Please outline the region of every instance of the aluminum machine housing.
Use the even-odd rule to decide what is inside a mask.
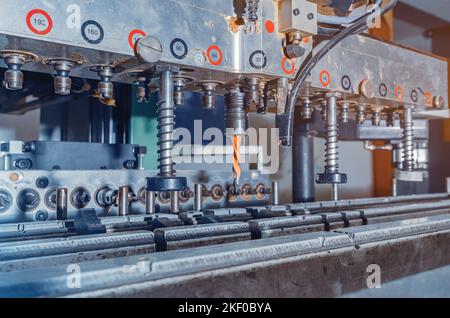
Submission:
[[[88,0],[2,0],[0,6],[0,67],[4,69],[3,89],[6,97],[0,97],[0,113],[19,114],[41,108],[40,140],[5,140],[1,142],[0,201],[0,297],[122,297],[226,297],[341,296],[366,288],[366,268],[375,262],[384,270],[386,282],[450,264],[450,194],[427,192],[429,121],[449,118],[447,60],[368,36],[364,27],[376,17],[398,1],[350,1],[347,7],[326,7],[319,1],[293,0]],[[339,141],[361,141],[370,150],[378,149],[372,141],[386,141],[384,149],[394,151],[394,192],[392,197],[345,200],[339,197],[339,185],[352,181],[339,168]],[[264,147],[250,144],[250,118],[269,114],[280,132],[275,147],[292,148],[293,160],[292,174],[279,179],[269,173],[263,159]],[[177,164],[175,133],[201,116],[204,122],[219,123],[226,146],[186,145],[192,152],[177,156],[194,160]],[[154,140],[149,147],[132,139],[136,109],[152,111],[142,127],[154,127],[142,140]],[[315,175],[310,136],[326,139],[324,172]],[[330,184],[331,201],[315,201],[314,184]],[[290,182],[293,177],[293,203],[280,201],[280,184]],[[67,284],[68,270],[74,266],[81,270],[81,286]],[[207,163],[204,149],[214,149],[214,158],[224,159],[222,163]],[[354,26],[354,31],[336,41],[338,36]],[[251,154],[256,160],[240,160]],[[47,137],[58,130],[58,137]]]

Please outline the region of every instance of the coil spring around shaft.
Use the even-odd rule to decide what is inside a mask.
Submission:
[[[175,105],[168,105],[166,101],[161,101],[157,103],[157,116],[158,124],[157,126],[158,132],[157,136],[158,140],[158,148],[159,176],[169,177],[170,176],[174,176],[176,172],[174,168],[175,164],[172,159],[172,151],[174,147],[174,142],[173,135],[175,123]]]
[[[410,172],[414,170],[414,127],[413,122],[405,121],[403,123],[404,126],[403,131],[403,169]]]
[[[338,134],[338,125],[332,125],[327,127],[328,132],[327,133],[327,137],[325,145],[325,165],[326,163],[325,169],[327,173],[335,173],[339,171],[339,165],[338,163],[339,157]]]
[[[259,0],[247,0],[248,19],[250,22],[254,22],[258,21],[258,16]]]

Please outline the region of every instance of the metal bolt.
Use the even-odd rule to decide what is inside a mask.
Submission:
[[[112,78],[115,70],[113,66],[109,65],[95,65],[90,68],[92,72],[93,71],[97,73],[100,78],[100,80],[98,84],[98,92],[101,96],[102,98],[107,99],[113,99],[114,95],[114,87],[112,82]]]
[[[56,205],[57,207],[57,220],[67,220],[68,216],[68,189],[66,188],[58,188],[57,191]]]
[[[184,93],[185,86],[189,83],[193,81],[192,80],[186,77],[180,76],[174,76],[174,104],[177,106],[183,106],[185,102]]]
[[[366,118],[365,106],[363,105],[358,105],[356,111],[356,119],[357,123],[361,125],[365,122]]]
[[[129,187],[125,186],[127,187],[121,187],[120,186],[118,195],[119,203],[119,215],[121,216],[125,216],[129,215]]]
[[[155,192],[150,191],[146,191],[146,202],[145,200],[146,206],[146,214],[154,214],[156,210],[156,199]]]
[[[48,187],[49,183],[49,181],[47,177],[39,177],[36,181],[36,186],[40,189],[44,189]]]
[[[203,196],[203,185],[201,184],[195,184],[194,189],[194,210],[196,211],[200,211],[202,210]]]
[[[142,103],[147,101],[148,93],[147,89],[148,85],[149,82],[147,77],[142,75],[137,77],[136,82],[138,86],[136,92],[136,99],[138,103]]]
[[[148,63],[154,63],[159,62],[161,58],[163,53],[163,49],[161,44],[159,40],[152,36],[147,36],[138,40],[135,46],[136,54],[143,62]]]
[[[247,0],[248,15],[248,19],[250,22],[254,22],[258,21],[259,17],[258,16],[258,11],[259,1],[261,0]]]
[[[372,125],[375,126],[380,126],[381,122],[381,111],[379,110],[374,110],[372,113]]]
[[[136,165],[136,161],[132,160],[128,160],[124,162],[124,168],[130,170],[135,169]]]
[[[395,124],[395,112],[393,111],[387,111],[386,116],[387,114],[386,121],[388,127],[393,127]]]
[[[444,97],[442,96],[435,96],[433,99],[433,106],[436,108],[441,109],[445,108],[446,102]]]
[[[325,100],[321,101],[321,117],[322,121],[326,122],[327,120],[327,104]]]
[[[180,208],[179,193],[178,191],[174,191],[170,193],[171,207],[171,213],[176,214],[180,213]]]
[[[31,169],[33,164],[31,160],[29,159],[19,159],[14,162],[14,166],[18,169],[23,170],[27,170]]]
[[[68,76],[75,65],[79,64],[77,61],[64,59],[53,59],[47,61],[47,64],[53,66],[56,74],[54,81],[55,94],[60,95],[69,95],[71,92],[72,79]]]
[[[374,97],[375,91],[375,87],[372,81],[368,80],[363,80],[360,84],[359,90],[361,95],[369,99],[371,99]]]
[[[46,211],[38,211],[35,216],[36,221],[41,222],[46,221],[48,218],[48,212]]]
[[[278,205],[280,204],[279,195],[279,183],[277,182],[272,182],[271,199],[271,204],[274,205]]]
[[[257,77],[250,77],[246,79],[247,92],[246,90],[246,103],[247,107],[256,106],[259,104],[260,98],[260,89],[259,91],[260,82],[261,78]]]
[[[218,85],[218,83],[210,82],[203,82],[202,85],[204,93],[203,98],[203,104],[204,108],[209,110],[215,108],[216,100],[215,92],[216,88]]]
[[[310,101],[309,97],[306,97],[301,99],[302,104],[301,105],[301,110],[300,114],[302,119],[307,120],[311,119],[313,114],[313,110],[311,100]]]
[[[345,124],[349,122],[350,120],[350,104],[348,103],[343,103],[342,105],[341,103],[340,114],[340,119],[341,123]]]

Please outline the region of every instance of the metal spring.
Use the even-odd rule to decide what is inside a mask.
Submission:
[[[414,171],[414,125],[412,120],[410,120],[413,114],[405,114],[403,121],[403,169],[410,172]],[[413,111],[408,109],[404,112],[411,112]]]
[[[339,170],[339,166],[338,162],[339,158],[338,133],[338,125],[327,125],[327,137],[325,145],[325,169],[327,173],[337,173]]]
[[[248,20],[251,22],[255,22],[259,20],[258,14],[259,0],[247,0],[248,16]]]
[[[158,160],[159,164],[158,168],[160,172],[158,176],[162,176],[166,177],[175,175],[176,171],[174,168],[175,164],[172,159],[172,151],[174,147],[174,142],[173,135],[175,123],[175,105],[167,105],[167,101],[161,101],[157,103],[157,116],[158,124],[157,126],[158,132],[157,136],[158,140]]]

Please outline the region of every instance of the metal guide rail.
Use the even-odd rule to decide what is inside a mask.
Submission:
[[[111,240],[129,241],[130,246],[134,246],[137,239],[142,238],[142,244],[154,245],[157,251],[180,249],[196,246],[214,245],[237,241],[247,240],[317,231],[328,231],[338,228],[351,227],[426,216],[447,214],[450,209],[450,201],[447,194],[430,195],[334,202],[324,202],[306,205],[272,206],[242,209],[238,208],[209,210],[182,213],[178,215],[168,214],[138,215],[98,218],[94,211],[82,209],[73,220],[7,224],[0,225],[0,242],[4,248],[0,253],[0,257],[32,257],[22,253],[28,249],[29,255],[41,255],[58,253],[58,248],[73,247],[73,252],[80,252],[76,246],[90,250],[112,248],[110,242],[102,243],[101,236],[111,236]],[[92,242],[87,244],[90,240],[89,236],[92,236]],[[123,247],[119,242],[116,247]]]
[[[275,262],[282,267],[293,262],[303,262],[307,259],[318,259],[321,263],[323,255],[338,256],[342,253],[366,253],[366,249],[380,249],[388,241],[391,246],[407,241],[416,242],[428,237],[446,241],[450,232],[450,199],[447,193],[438,194],[322,202],[240,209],[221,209],[172,214],[137,215],[97,218],[89,214],[89,210],[82,210],[74,220],[38,222],[0,225],[0,295],[5,297],[24,296],[142,296],[157,293],[161,296],[173,294],[172,284],[178,282],[186,288],[195,282],[190,275],[208,276],[210,271],[215,271],[214,278],[236,273],[246,282],[245,268],[262,269]],[[70,289],[66,283],[67,278],[67,267],[73,263],[81,268],[82,289]],[[419,253],[424,253],[423,246],[417,243]],[[448,261],[434,256],[435,261],[444,262]],[[436,253],[441,253],[441,245],[437,245]],[[179,293],[183,293],[188,289],[181,289]],[[143,284],[139,289],[135,285]]]
[[[0,295],[7,297],[80,296],[84,297],[113,296],[141,297],[174,295],[179,297],[193,291],[192,297],[198,297],[206,290],[211,289],[211,282],[235,276],[232,281],[239,279],[242,292],[250,290],[249,281],[259,284],[266,280],[255,280],[252,271],[258,277],[264,272],[293,267],[307,269],[316,275],[314,268],[307,263],[325,261],[333,272],[339,265],[342,272],[353,275],[380,253],[386,255],[385,246],[395,249],[405,246],[401,255],[390,255],[391,267],[398,272],[397,257],[404,257],[401,262],[410,261],[414,253],[426,260],[433,256],[437,266],[449,263],[448,257],[438,258],[435,254],[443,253],[448,242],[450,230],[449,201],[442,201],[431,209],[447,207],[446,214],[422,217],[410,213],[407,221],[392,221],[385,223],[335,229],[327,232],[319,229],[311,233],[290,233],[290,235],[243,242],[236,241],[207,247],[192,248],[160,253],[151,253],[158,244],[158,233],[145,232],[121,233],[54,240],[41,240],[26,242],[2,243],[0,255]],[[80,274],[81,284],[75,288],[67,284],[68,264],[76,264]],[[230,287],[231,281],[212,292],[217,297],[226,289],[233,295],[241,295],[235,287]],[[341,275],[327,279],[322,272],[320,289],[339,282]],[[343,279],[344,290],[326,291],[331,295],[336,296],[359,287],[359,283],[349,287]],[[288,291],[273,290],[269,293],[252,291],[250,295],[287,295]],[[307,273],[302,273],[294,282],[308,285]],[[342,260],[349,255],[355,259],[356,264],[343,266]],[[287,277],[272,274],[265,279],[283,282]],[[424,243],[431,239],[435,243],[435,249],[423,249]],[[290,296],[302,295],[303,289],[291,287]],[[228,228],[237,230],[235,223],[229,223]],[[432,205],[422,204],[422,212]],[[313,287],[305,296],[318,291]],[[176,285],[179,292],[173,292]],[[335,264],[337,259],[340,265]],[[187,232],[182,236],[186,238]]]

